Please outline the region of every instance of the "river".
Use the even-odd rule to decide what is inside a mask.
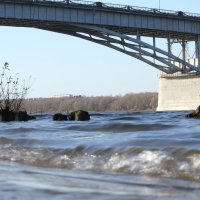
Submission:
[[[141,200],[167,200],[171,199],[176,200],[199,200],[200,194],[200,120],[196,119],[189,119],[185,118],[186,112],[118,112],[114,113],[95,113],[91,114],[91,120],[86,122],[69,121],[65,122],[57,122],[52,120],[52,115],[38,115],[35,121],[23,122],[18,122],[0,123],[0,200],[15,199],[24,199],[28,200],[35,199],[52,199],[56,200],[67,199],[124,200],[122,199]]]

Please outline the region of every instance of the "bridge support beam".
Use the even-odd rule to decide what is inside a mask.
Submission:
[[[160,77],[159,84],[159,91],[158,104],[157,111],[170,111],[195,110],[200,104],[200,75],[190,74],[182,74],[178,75],[163,75]]]
[[[200,36],[199,34],[196,40],[196,57],[198,61],[198,67],[200,70]]]
[[[185,63],[186,61],[186,41],[182,40],[182,59]],[[182,72],[184,73],[186,69],[186,67],[184,63],[182,66]]]

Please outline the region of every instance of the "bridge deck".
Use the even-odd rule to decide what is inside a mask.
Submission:
[[[171,38],[175,38],[189,40],[195,40],[200,33],[200,15],[196,14],[171,11],[165,10],[160,10],[148,8],[136,7],[111,4],[104,4],[99,2],[77,1],[79,0],[67,1],[56,1],[34,0],[0,0],[0,25],[23,26],[28,27],[32,27],[57,30],[58,32],[63,29],[68,30],[75,29],[69,24],[75,24],[73,23],[96,25],[125,34],[134,35],[138,33],[144,36],[167,37],[170,32]]]

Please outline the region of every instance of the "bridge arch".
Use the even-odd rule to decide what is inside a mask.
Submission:
[[[123,53],[140,60],[168,74],[196,72],[200,72],[200,43],[200,17],[181,12],[164,11],[153,9],[136,8],[131,6],[116,6],[109,4],[97,3],[93,3],[76,0],[62,1],[47,1],[39,0],[35,1],[27,0],[22,0],[16,1],[8,0],[0,1],[0,25],[31,27],[62,33],[74,36],[103,45]],[[196,63],[190,63],[186,57],[186,46],[189,41],[194,41],[196,45],[194,54],[197,61]],[[172,53],[171,49],[173,42],[180,42],[182,49],[181,58]],[[167,51],[156,46],[156,38],[167,38]],[[153,45],[143,40],[142,36],[152,37],[153,41]]]
[[[83,25],[71,24],[72,27],[70,31],[60,30],[52,28],[46,30],[66,34],[96,43],[113,49],[125,54],[142,61],[150,65],[163,72],[168,74],[172,74],[180,72],[182,73],[195,72],[200,70],[195,66],[186,61],[186,59],[182,59],[179,57],[174,55],[168,51],[168,52],[156,46],[155,41],[156,38],[153,35],[154,45],[150,44],[146,42],[141,39],[139,31],[138,30],[138,35],[134,37],[104,28],[96,26],[88,25]],[[159,63],[157,65],[156,61]]]

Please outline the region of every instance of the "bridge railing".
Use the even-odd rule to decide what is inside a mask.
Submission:
[[[185,12],[181,11],[177,11],[161,9],[151,8],[135,6],[125,5],[118,4],[104,3],[102,1],[100,2],[89,1],[81,0],[17,0],[19,1],[13,0],[0,0],[0,2],[15,2],[21,3],[19,2],[43,3],[52,4],[69,5],[84,6],[88,6],[100,9],[118,9],[127,11],[142,12],[146,12],[161,15],[165,14],[166,15],[170,15],[182,17],[196,17],[200,18],[200,14],[194,13]]]
[[[143,7],[126,5],[119,4],[103,3],[102,1],[100,2],[89,1],[81,0],[33,0],[31,1],[36,1],[57,2],[67,4],[82,5],[86,5],[94,7],[103,8],[118,9],[132,11],[145,11],[150,13],[159,14],[170,14],[175,16],[186,17],[196,17],[200,18],[200,14],[194,13],[185,12],[181,11],[175,11],[171,10],[159,9]]]

